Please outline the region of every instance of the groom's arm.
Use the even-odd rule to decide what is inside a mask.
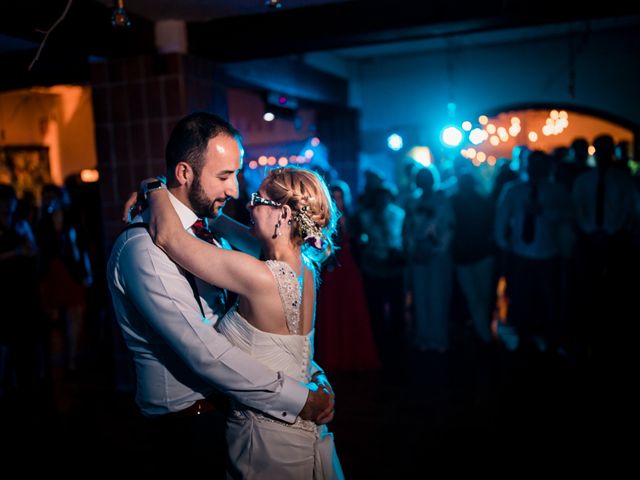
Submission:
[[[315,420],[330,404],[331,400],[320,392],[311,392],[306,386],[283,374],[269,369],[232,344],[203,318],[188,282],[175,265],[162,251],[155,246],[146,233],[129,240],[130,244],[123,251],[120,258],[119,287],[134,303],[136,308],[144,317],[152,328],[160,335],[191,369],[212,385],[242,403],[263,411],[284,421],[293,422],[299,413]]]

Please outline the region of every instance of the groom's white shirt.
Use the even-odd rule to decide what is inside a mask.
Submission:
[[[245,404],[288,422],[293,422],[306,402],[308,390],[304,385],[281,373],[270,370],[233,345],[213,328],[221,312],[214,312],[212,307],[222,290],[196,279],[205,318],[201,314],[199,306],[183,270],[155,245],[144,228],[131,228],[120,235],[114,244],[108,264],[108,281],[117,319],[128,347],[132,351],[137,377],[136,402],[144,415],[153,416],[182,410],[212,393],[216,389]],[[186,230],[193,234],[190,227],[197,219],[197,215],[171,194],[170,199]],[[147,221],[146,217],[138,217],[133,221]]]

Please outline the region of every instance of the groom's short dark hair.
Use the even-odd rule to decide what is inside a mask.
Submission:
[[[167,181],[170,186],[175,179],[175,168],[178,163],[184,161],[192,167],[196,175],[199,176],[204,163],[204,153],[210,139],[221,135],[225,135],[236,138],[241,141],[241,134],[228,121],[217,115],[206,112],[195,112],[181,119],[173,129],[166,147],[165,157],[167,172]]]

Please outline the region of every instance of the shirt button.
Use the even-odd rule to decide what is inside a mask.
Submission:
[[[282,412],[282,416],[285,417],[287,416],[287,413],[286,412]]]

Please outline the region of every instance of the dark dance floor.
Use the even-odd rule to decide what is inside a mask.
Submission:
[[[614,415],[610,415],[608,397],[600,383],[594,381],[594,372],[587,362],[576,362],[552,353],[515,353],[500,347],[480,348],[469,336],[461,335],[449,353],[420,353],[399,345],[388,353],[384,370],[367,373],[331,373],[331,379],[337,395],[336,417],[331,427],[347,478],[420,478],[444,471],[449,475],[466,472],[484,476],[501,472],[516,475],[541,469],[542,473],[588,472],[615,438],[607,436]],[[54,402],[41,398],[18,402],[5,398],[2,404],[2,456],[20,463],[22,472],[41,469],[38,458],[55,459],[46,463],[47,472],[75,476],[93,475],[98,472],[126,472],[123,462],[131,460],[140,466],[163,461],[153,455],[143,437],[131,394],[126,391],[118,393],[111,372],[98,363],[73,377],[65,376],[55,380]],[[18,453],[31,455],[32,462],[19,461]]]

